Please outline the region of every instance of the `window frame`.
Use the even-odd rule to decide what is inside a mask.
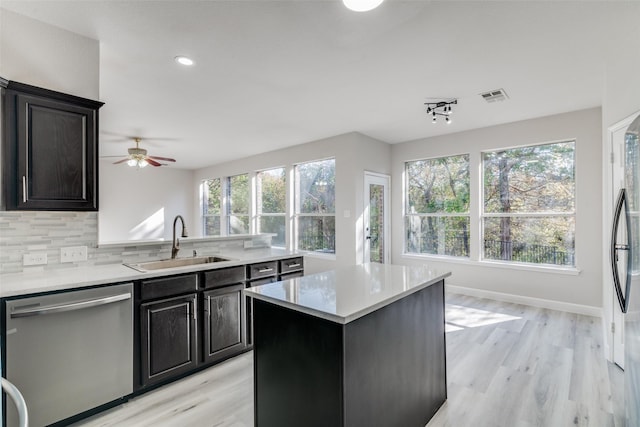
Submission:
[[[403,205],[402,226],[403,233],[402,242],[403,246],[402,253],[403,257],[432,258],[463,262],[471,261],[472,257],[473,236],[472,233],[472,203],[473,193],[471,172],[472,174],[472,154],[468,152],[461,153],[433,156],[403,161],[403,197],[402,201]],[[467,164],[469,196],[469,204],[466,212],[445,212],[409,213],[409,192],[410,178],[408,172],[408,166],[411,163],[457,157],[463,157],[464,155],[467,159]],[[445,254],[439,254],[424,252],[412,252],[408,251],[407,231],[407,220],[411,217],[415,217],[422,221],[422,218],[432,217],[433,218],[467,218],[468,222],[468,254],[461,256]]]
[[[284,222],[284,245],[280,246],[272,244],[273,247],[280,248],[287,248],[289,245],[289,230],[290,228],[287,223],[289,207],[288,198],[288,190],[289,184],[287,167],[283,166],[270,167],[272,168],[262,169],[255,172],[255,208],[255,229],[257,233],[263,233],[260,226],[262,217],[272,217],[283,218]],[[262,212],[262,201],[261,196],[262,192],[261,179],[261,173],[275,170],[282,169],[283,173],[284,187],[284,195],[285,205],[284,212],[268,212],[266,213]]]
[[[337,235],[336,230],[336,196],[335,188],[337,188],[337,164],[335,156],[325,158],[317,159],[302,162],[294,163],[292,169],[293,183],[291,216],[292,221],[293,237],[291,244],[293,250],[300,251],[310,255],[324,257],[329,257],[333,259],[337,256],[336,239]],[[301,165],[305,165],[315,163],[325,162],[326,161],[333,161],[334,177],[334,190],[333,213],[304,213],[300,212],[300,183],[298,169]],[[333,252],[325,252],[317,250],[300,249],[299,219],[305,217],[322,217],[324,222],[324,218],[333,218]]]
[[[225,236],[234,236],[248,234],[252,233],[251,215],[252,211],[252,199],[251,195],[253,186],[252,183],[251,174],[249,172],[226,176],[224,179],[225,184],[222,188],[223,194],[223,211],[225,212],[224,219],[225,220],[224,227],[226,232]],[[233,207],[231,198],[232,188],[232,179],[241,176],[246,176],[248,184],[247,205],[247,212],[239,214],[232,212]],[[246,233],[232,233],[231,221],[231,217],[246,218],[246,223],[248,228]],[[222,222],[221,224],[221,230],[222,228]]]
[[[212,237],[223,236],[224,210],[225,212],[224,203],[224,199],[223,195],[224,191],[224,179],[219,177],[217,178],[206,178],[201,181],[201,224],[203,237]],[[216,214],[208,214],[209,188],[208,181],[218,180],[220,183],[221,194],[220,192],[220,213]],[[207,234],[207,218],[218,218],[219,222],[219,234]]]
[[[479,212],[478,218],[479,226],[479,235],[477,239],[479,247],[478,257],[480,263],[500,266],[530,269],[577,271],[578,266],[576,237],[577,223],[577,173],[578,169],[577,156],[578,145],[576,137],[558,140],[516,145],[502,148],[480,150],[480,162],[479,167],[480,183],[479,202],[478,200]],[[573,143],[573,210],[569,212],[556,212],[552,211],[542,212],[512,212],[508,213],[494,212],[485,212],[485,194],[486,196],[484,158],[487,153],[491,153],[542,146],[558,144]],[[569,265],[517,261],[489,258],[485,257],[485,218],[508,218],[573,218],[573,239],[574,243],[572,257],[573,263]]]

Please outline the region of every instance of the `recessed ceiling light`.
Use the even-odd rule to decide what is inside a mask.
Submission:
[[[191,59],[185,56],[177,56],[174,58],[176,62],[182,65],[189,66],[190,66],[194,65],[194,61]]]
[[[358,12],[362,12],[369,11],[379,6],[384,0],[343,0],[344,5],[350,10]]]

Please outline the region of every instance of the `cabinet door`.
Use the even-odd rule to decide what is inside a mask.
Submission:
[[[150,385],[176,376],[195,368],[197,363],[196,314],[196,293],[178,297],[140,304],[141,346],[141,372],[143,385]]]
[[[7,196],[7,209],[34,210],[98,210],[97,180],[97,155],[98,109],[101,103],[19,84],[12,84],[19,89],[6,91],[6,142],[8,146],[5,150],[6,158],[4,162]]]
[[[244,338],[243,299],[242,294],[243,284],[238,284],[204,292],[204,359],[206,363],[231,356],[245,350]]]

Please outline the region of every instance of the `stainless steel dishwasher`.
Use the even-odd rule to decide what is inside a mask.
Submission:
[[[6,304],[6,376],[23,394],[29,413],[30,427],[45,426],[131,394],[133,389],[133,284],[124,284],[105,287],[9,300]],[[17,411],[7,404],[7,426],[12,427],[18,425]]]

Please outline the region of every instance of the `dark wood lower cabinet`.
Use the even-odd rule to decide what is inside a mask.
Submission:
[[[243,350],[245,346],[244,333],[243,304],[242,290],[245,284],[228,286],[204,292],[203,296],[204,318],[204,338],[203,343],[204,349],[204,363],[211,362],[229,357]]]
[[[195,368],[197,364],[197,338],[196,319],[197,296],[196,293],[140,304],[141,348],[141,382],[143,386],[148,386],[189,371]]]
[[[251,299],[243,296],[242,291],[245,287],[260,285],[303,275],[302,256],[289,259],[215,269],[203,272],[159,277],[140,281],[136,288],[136,340],[139,344],[135,348],[135,359],[139,360],[134,369],[136,391],[163,384],[251,349],[253,340],[252,329],[253,325]]]

